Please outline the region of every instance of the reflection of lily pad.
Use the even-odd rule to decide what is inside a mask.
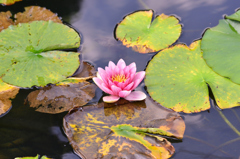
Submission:
[[[185,125],[181,117],[177,113],[162,108],[158,105],[148,99],[145,101],[129,103],[126,107],[133,107],[134,113],[128,111],[119,113],[109,113],[112,111],[121,111],[121,109],[115,109],[111,107],[104,107],[104,103],[94,106],[86,106],[81,109],[75,108],[69,112],[70,113],[64,117],[64,126],[65,132],[76,153],[82,158],[86,159],[97,158],[124,158],[128,159],[133,158],[169,158],[174,152],[173,146],[165,139],[158,135],[166,135],[180,139],[182,138],[185,129]],[[116,117],[115,114],[122,114],[122,115]],[[138,105],[141,109],[135,109]],[[109,114],[106,116],[106,111]],[[131,117],[129,119],[129,112]],[[126,105],[120,105],[124,107]]]
[[[16,26],[12,26],[0,32],[1,49],[0,58],[0,76],[2,76],[3,81],[17,86],[23,87],[40,86],[44,86],[49,83],[56,83],[64,79],[68,76],[72,75],[79,66],[79,54],[74,52],[54,51],[57,49],[78,48],[80,44],[80,38],[78,34],[72,29],[65,25],[48,21],[50,22],[42,21],[35,21],[31,23],[26,23],[20,24]]]
[[[232,82],[228,79],[221,76],[217,74],[210,68],[206,64],[201,55],[200,45],[200,41],[196,41],[189,47],[180,44],[168,49],[166,49],[158,53],[149,63],[146,69],[146,75],[145,82],[148,91],[151,97],[162,105],[168,108],[174,109],[176,111],[182,111],[187,113],[194,112],[199,112],[210,108],[208,88],[207,84],[209,85],[212,91],[218,106],[223,109],[238,106],[240,101],[240,86]]]
[[[238,84],[240,84],[240,67],[239,63],[240,57],[240,44],[239,46],[240,40],[240,11],[237,11],[236,13],[230,16],[225,17],[229,19],[220,20],[218,25],[215,27],[208,29],[205,33],[202,39],[201,48],[203,51],[203,57],[206,61],[207,64],[215,71],[222,76],[227,77],[234,82]]]
[[[14,86],[9,85],[5,83],[0,79],[0,115],[4,114],[6,112],[10,109],[12,104],[11,103],[10,97],[11,99],[15,98],[15,97],[19,90],[19,88]]]
[[[95,95],[96,86],[94,84],[90,83],[83,79],[70,78],[68,82],[66,79],[63,83],[58,85],[59,86],[47,86],[42,88],[42,89],[32,92],[28,95],[27,99],[29,102],[31,107],[37,108],[36,111],[53,114],[62,112],[67,111],[76,106],[82,106],[89,102]]]
[[[50,20],[54,22],[61,23],[63,23],[62,22],[58,16],[54,13],[47,9],[43,7],[35,6],[31,6],[29,7],[25,7],[25,12],[22,13],[20,12],[16,14],[15,14],[14,18],[16,18],[15,23],[15,25],[19,23],[25,23],[33,21],[37,21],[41,20],[48,21]]]
[[[0,12],[0,31],[2,31],[2,30],[7,28],[11,25],[13,25],[13,23],[12,19],[9,18],[12,16],[12,15],[10,11],[6,11],[8,12]]]
[[[11,5],[19,1],[23,1],[21,0],[0,0],[0,4],[7,5]]]
[[[115,35],[117,39],[122,41],[124,46],[125,44],[127,47],[131,47],[136,51],[142,53],[146,53],[158,51],[167,47],[175,42],[179,37],[181,33],[181,25],[177,22],[179,22],[178,19],[173,16],[168,16],[163,14],[159,15],[152,21],[153,16],[153,12],[152,10],[148,10],[146,11],[138,11],[130,14],[125,17],[116,27]]]

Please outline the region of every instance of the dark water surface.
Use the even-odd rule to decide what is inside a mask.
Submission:
[[[13,13],[25,10],[23,6],[36,5],[47,8],[61,16],[63,20],[69,23],[81,33],[83,37],[82,51],[83,59],[90,62],[96,67],[104,67],[108,64],[109,60],[116,62],[122,57],[128,65],[132,62],[136,62],[139,71],[144,70],[148,62],[154,54],[139,54],[124,46],[113,38],[113,31],[116,24],[127,14],[134,11],[150,8],[154,10],[156,14],[164,13],[168,15],[172,14],[176,15],[181,19],[180,23],[183,24],[183,31],[181,36],[177,43],[182,43],[191,44],[195,39],[199,39],[205,28],[215,26],[224,14],[233,14],[235,9],[240,8],[240,1],[236,0],[136,0],[54,0],[27,0],[8,7],[0,7],[0,11],[4,11],[11,10]],[[36,112],[27,105],[23,104],[26,97],[31,90],[22,90],[13,101],[13,106],[10,112],[6,115],[0,118],[0,159],[13,159],[14,157],[43,155],[57,159],[78,159],[79,157],[74,154],[62,129],[62,119],[66,113],[53,115]],[[212,103],[212,108],[208,111],[195,114],[181,114],[186,122],[186,131],[182,142],[172,143],[177,151],[172,158],[177,159],[240,159],[240,136],[229,127],[220,115],[217,108]],[[234,108],[221,111],[235,127],[240,131],[240,108]],[[94,103],[101,98],[102,92],[98,89],[96,96],[93,100]],[[137,89],[144,91],[144,82]]]

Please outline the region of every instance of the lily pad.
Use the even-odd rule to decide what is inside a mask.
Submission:
[[[147,10],[145,11],[139,11],[132,13],[128,15],[116,26],[115,35],[116,39],[122,41],[126,47],[132,47],[134,51],[138,52],[143,53],[155,52],[165,48],[174,43],[179,37],[181,33],[181,26],[178,19],[176,17],[163,14],[156,16],[152,22],[153,14],[153,10]]]
[[[221,76],[216,73],[210,68],[208,66],[204,60],[203,60],[200,48],[200,41],[195,41],[197,42],[192,43],[189,48],[183,44],[179,44],[173,47],[164,50],[155,55],[153,59],[149,63],[146,70],[145,84],[150,95],[153,99],[161,104],[161,105],[179,112],[182,111],[186,113],[199,112],[210,108],[208,85],[211,89],[215,98],[217,105],[222,109],[228,108],[235,107],[240,105],[240,85],[234,83],[228,79]]]
[[[80,38],[77,32],[65,25],[57,23],[50,21],[33,21],[35,22],[19,24],[15,26],[11,26],[7,29],[3,30],[0,34],[0,39],[1,43],[0,50],[1,50],[0,57],[0,76],[2,76],[3,81],[13,85],[22,87],[43,86],[47,85],[49,83],[55,83],[59,82],[67,77],[72,75],[76,70],[79,66],[79,53],[74,52],[70,52],[58,51],[56,50],[71,48],[78,48],[80,44]]]
[[[61,19],[54,13],[47,9],[43,7],[35,6],[28,6],[30,7],[25,7],[25,12],[22,13],[20,12],[16,14],[15,14],[14,18],[16,19],[15,21],[15,25],[17,25],[19,23],[27,23],[33,21],[37,21],[41,20],[48,21],[50,20],[57,23],[62,23]]]
[[[14,159],[39,159],[39,158],[41,156],[37,155],[36,157],[18,157]],[[52,159],[45,156],[42,156],[40,159]]]
[[[229,19],[220,20],[219,23],[216,27],[211,28],[206,31],[202,39],[201,48],[203,52],[203,57],[208,65],[216,72],[222,76],[227,77],[234,82],[238,84],[240,84],[240,73],[239,75],[240,69],[239,61],[240,59],[240,45],[239,47],[240,39],[240,11],[237,11],[236,13],[230,16],[225,17]]]
[[[19,88],[11,85],[9,85],[5,83],[0,79],[0,115],[1,115],[7,112],[11,107],[12,106],[11,102],[10,98],[11,99],[15,98],[16,94],[18,94]]]
[[[23,0],[0,0],[0,4],[7,5],[11,5],[17,2],[21,1]]]
[[[0,12],[0,31],[2,31],[4,29],[8,28],[9,26],[14,24],[11,18],[10,20],[10,18],[12,15],[10,11],[6,11],[8,12]]]
[[[173,137],[177,139],[182,139],[185,130],[185,126],[184,122],[178,113],[162,108],[154,102],[148,99],[144,101],[127,103],[119,106],[124,108],[120,109],[114,107],[116,106],[109,107],[109,104],[104,103],[100,103],[96,105],[87,106],[80,108],[73,108],[64,118],[64,129],[69,141],[77,154],[83,159],[102,158],[123,158],[127,159],[134,158],[167,158],[171,157],[175,150],[171,143],[164,138],[159,136],[160,135]],[[124,111],[128,108],[135,111]],[[120,116],[116,116],[115,114],[120,114]]]

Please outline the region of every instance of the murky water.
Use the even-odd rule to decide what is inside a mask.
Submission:
[[[48,8],[63,18],[63,20],[75,27],[83,35],[82,54],[83,59],[88,61],[97,67],[103,67],[107,65],[109,60],[116,62],[122,57],[128,65],[132,62],[136,62],[138,70],[144,70],[148,61],[151,59],[154,54],[139,54],[124,46],[119,42],[114,39],[113,32],[115,25],[122,20],[123,16],[134,11],[150,8],[154,10],[156,14],[164,13],[168,15],[172,14],[176,15],[180,18],[183,25],[183,31],[181,36],[177,43],[185,43],[189,45],[195,40],[200,38],[205,28],[215,26],[224,14],[233,14],[235,9],[240,6],[240,1],[232,0],[166,0],[103,0],[53,0],[50,2],[47,0],[27,0],[8,7],[0,7],[0,11],[10,10],[14,12],[24,11],[24,6],[37,5]],[[72,149],[67,139],[62,130],[62,119],[66,113],[53,115],[40,113],[36,112],[23,102],[30,90],[21,90],[13,102],[13,107],[9,113],[0,119],[0,159],[11,159],[18,156],[33,156],[39,154],[58,159],[78,159],[79,157],[73,153]],[[217,159],[221,158],[226,159],[238,159],[240,156],[239,148],[240,142],[240,136],[229,127],[220,115],[216,107],[213,106],[209,111],[195,114],[181,114],[186,122],[186,129],[185,136],[182,142],[172,143],[176,150],[175,155],[171,158],[178,159]],[[240,131],[240,108],[223,110],[222,112],[235,127]],[[98,101],[102,94],[99,89],[93,101]],[[144,82],[137,88],[144,91]]]

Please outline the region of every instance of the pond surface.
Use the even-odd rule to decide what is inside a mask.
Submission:
[[[23,11],[25,6],[36,5],[47,8],[61,16],[65,22],[70,24],[82,34],[82,46],[81,51],[83,60],[88,61],[96,67],[105,67],[110,60],[116,63],[121,58],[125,60],[127,64],[136,62],[138,71],[144,70],[148,62],[155,54],[141,54],[134,52],[131,48],[127,48],[114,39],[113,31],[116,24],[122,20],[123,16],[131,12],[149,8],[154,10],[156,15],[163,13],[167,15],[173,14],[178,16],[183,27],[183,31],[181,36],[177,43],[191,44],[194,40],[199,39],[206,28],[216,26],[224,14],[231,15],[240,5],[240,1],[234,0],[167,0],[123,0],[119,1],[115,0],[60,0],[62,1],[53,0],[50,2],[47,0],[28,0],[19,2],[12,6],[0,7],[0,11],[4,11],[11,10],[13,13]],[[22,156],[36,156],[36,154],[45,155],[52,158],[59,159],[78,159],[79,157],[75,155],[62,129],[62,120],[67,112],[54,115],[36,112],[27,105],[24,105],[24,101],[28,94],[31,90],[22,90],[13,101],[12,108],[9,113],[0,118],[0,159],[11,159]],[[208,111],[195,114],[181,114],[186,124],[186,130],[182,142],[178,142],[172,143],[176,150],[172,158],[177,159],[240,159],[240,153],[239,149],[240,143],[240,136],[231,129],[220,114],[218,109],[212,100],[212,108]],[[234,108],[221,111],[230,122],[240,131],[240,108]],[[90,102],[96,102],[102,97],[102,92],[98,88],[95,98]],[[146,92],[143,83],[136,89]]]

